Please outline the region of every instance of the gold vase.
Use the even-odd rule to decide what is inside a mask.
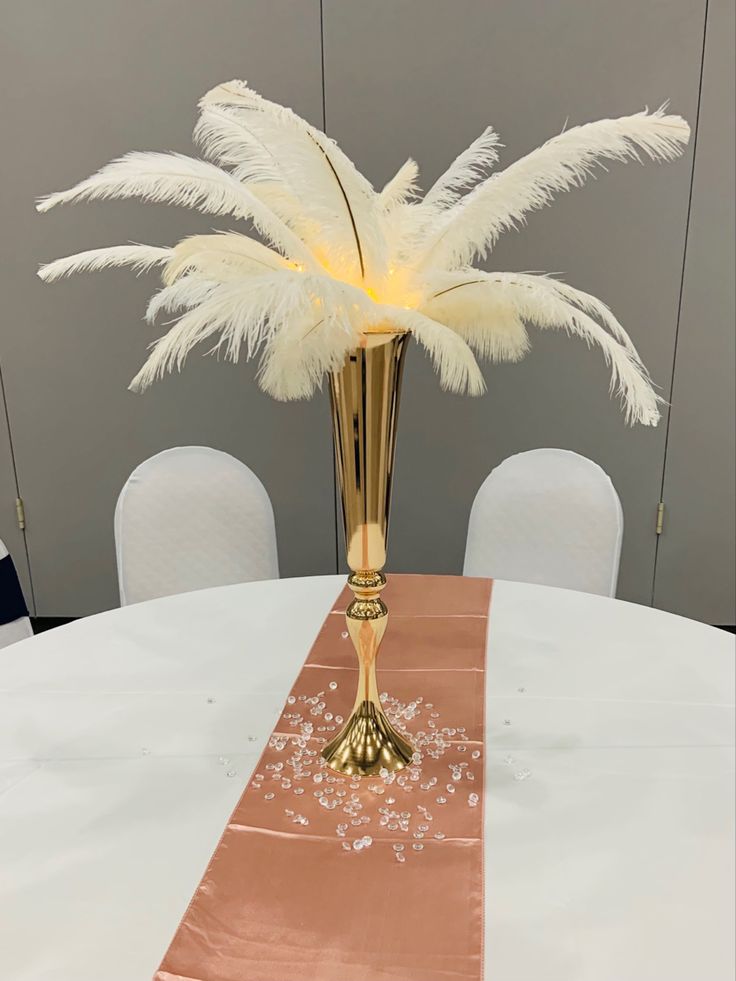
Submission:
[[[379,594],[387,582],[381,570],[385,565],[392,477],[401,382],[408,334],[384,331],[366,336],[362,346],[350,354],[343,368],[330,375],[330,384],[336,469],[341,494],[347,558],[351,572],[347,582],[355,596],[346,610],[347,629],[357,654],[359,669],[358,689],[353,710],[343,729],[323,748],[322,755],[331,769],[344,774],[369,775],[401,769],[411,762],[413,751],[411,744],[393,728],[381,707],[376,678],[376,656],[388,622],[388,609]]]

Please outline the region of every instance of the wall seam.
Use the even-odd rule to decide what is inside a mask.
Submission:
[[[685,226],[685,234],[673,352],[664,446],[659,500],[663,502],[666,477],[666,471],[672,412],[672,404],[674,391],[683,301],[694,186],[704,73],[708,22],[709,0],[705,0],[701,54],[696,113],[693,129],[693,148],[692,161]],[[650,605],[654,606],[656,587],[657,568],[661,535],[656,537],[650,599]]]
[[[321,83],[322,93],[322,131],[327,134],[326,117],[326,99],[325,66],[324,19],[324,0],[319,0],[320,46]],[[332,468],[333,525],[334,539],[334,558],[335,574],[339,573],[339,538],[338,515],[337,472],[334,452],[331,452]],[[330,428],[332,423],[330,417]]]
[[[2,369],[2,365],[0,363],[0,395],[5,416],[13,475],[13,480],[17,498],[22,498],[19,481],[12,430]],[[22,529],[22,536],[31,595],[30,599],[33,614],[36,614],[36,603],[27,535],[26,529]]]

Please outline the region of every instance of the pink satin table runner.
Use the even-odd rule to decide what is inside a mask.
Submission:
[[[342,616],[351,594],[344,589],[323,625],[290,694],[276,728],[227,826],[153,981],[480,981],[483,973],[483,764],[486,638],[492,581],[446,576],[391,576],[384,593],[390,616],[378,663],[379,684],[388,716],[408,733],[418,750],[415,764],[396,774],[359,778],[342,777],[325,768],[318,751],[338,730],[352,708],[357,678],[356,658]]]

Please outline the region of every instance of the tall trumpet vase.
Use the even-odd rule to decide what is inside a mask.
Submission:
[[[380,595],[387,581],[381,570],[385,564],[393,466],[401,382],[408,335],[404,333],[378,333],[365,336],[364,345],[350,354],[343,367],[330,375],[330,386],[336,469],[341,495],[349,577],[348,584],[355,596],[346,610],[347,629],[358,656],[359,678],[354,708],[343,729],[323,748],[322,755],[331,769],[344,774],[373,775],[384,769],[394,772],[412,762],[412,745],[392,727],[381,706],[376,678],[376,658],[388,621],[388,610]]]

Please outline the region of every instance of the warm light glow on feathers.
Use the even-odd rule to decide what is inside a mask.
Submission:
[[[631,341],[604,303],[545,275],[483,272],[470,264],[487,256],[500,234],[524,223],[527,214],[550,203],[556,194],[579,185],[604,161],[649,158],[663,161],[680,155],[689,138],[688,123],[661,110],[570,128],[497,174],[489,174],[498,159],[499,139],[489,126],[421,198],[417,190],[418,165],[409,159],[378,193],[334,142],[288,109],[263,99],[241,80],[217,86],[202,98],[195,136],[207,160],[162,153],[130,153],[72,188],[40,199],[38,210],[85,199],[134,197],[195,208],[205,213],[250,220],[265,244],[238,232],[191,236],[171,248],[128,245],[88,251],[49,263],[38,272],[47,282],[77,271],[127,265],[140,272],[161,265],[164,286],[149,302],[147,319],[175,313],[179,320],[158,342],[131,387],[144,388],[166,371],[180,367],[196,344],[217,337],[214,349],[233,359],[259,357],[259,384],[278,400],[310,397],[328,372],[339,368],[363,335],[389,325],[412,333],[434,361],[442,386],[456,392],[482,393],[484,382],[474,355],[496,361],[520,360],[529,348],[528,327],[562,329],[600,347],[612,370],[612,388],[620,395],[628,421],[656,425],[659,401]]]

